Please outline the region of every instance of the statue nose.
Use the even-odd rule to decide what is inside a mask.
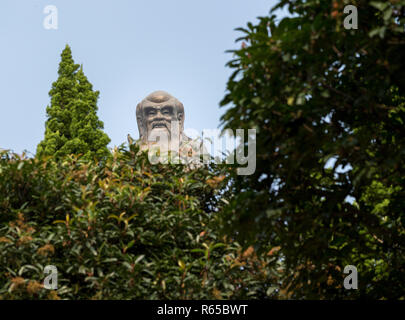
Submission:
[[[157,112],[155,118],[160,119],[165,119],[166,117],[165,113],[164,115],[160,110],[158,111]]]
[[[164,119],[164,115],[162,113],[158,112],[155,116],[155,120],[157,120]]]

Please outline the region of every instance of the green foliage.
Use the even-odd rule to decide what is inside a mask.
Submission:
[[[107,146],[110,141],[109,137],[102,131],[103,127],[103,123],[99,120],[96,113],[98,108],[97,103],[99,92],[93,91],[92,86],[84,74],[82,67],[74,63],[70,47],[66,46],[62,53],[58,72],[59,76],[58,80],[52,84],[52,88],[49,93],[51,100],[51,105],[46,108],[48,120],[46,121],[45,138],[37,147],[37,156],[52,156],[58,159],[70,154],[80,154],[89,159],[102,159],[110,155]]]
[[[405,183],[404,96],[405,78],[404,41],[405,1],[322,1],[282,0],[274,9],[287,6],[292,15],[277,23],[274,15],[262,17],[257,25],[248,24],[239,41],[243,41],[242,48],[233,52],[236,58],[227,65],[234,70],[227,86],[228,92],[221,105],[231,105],[222,117],[224,128],[257,128],[257,171],[251,176],[234,176],[232,189],[235,195],[223,213],[223,224],[230,233],[247,243],[255,241],[264,248],[280,246],[279,256],[285,263],[283,286],[292,298],[405,298],[405,230]],[[345,265],[355,265],[359,272],[359,290],[346,290],[342,288],[344,275],[342,271]],[[358,30],[343,29],[343,9],[346,4],[356,5],[359,14]]]
[[[7,299],[230,299],[277,297],[278,273],[269,269],[268,265],[276,258],[271,255],[259,258],[253,248],[244,249],[232,238],[219,236],[216,215],[226,200],[219,197],[227,183],[225,178],[226,168],[216,167],[187,171],[180,165],[150,165],[146,154],[139,154],[138,147],[132,146],[128,150],[123,147],[114,151],[112,159],[99,163],[72,156],[57,161],[45,158],[30,158],[2,152],[0,163],[0,298]],[[46,290],[41,286],[45,276],[43,272],[45,265],[55,265],[58,270],[59,288],[55,291]]]

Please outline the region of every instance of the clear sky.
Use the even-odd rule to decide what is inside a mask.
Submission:
[[[36,145],[43,139],[46,116],[46,106],[51,102],[48,93],[52,84],[57,78],[57,71],[61,52],[66,44],[70,44],[76,64],[83,64],[84,72],[95,89],[100,91],[98,116],[105,124],[105,131],[112,140],[110,147],[126,142],[128,132],[136,139],[138,135],[135,114],[135,105],[148,94],[156,90],[165,90],[181,100],[185,107],[185,127],[198,130],[218,128],[224,110],[219,108],[219,102],[224,96],[227,80],[231,71],[224,66],[232,57],[226,50],[236,48],[235,39],[241,34],[233,30],[238,27],[244,27],[248,21],[255,22],[257,17],[266,15],[275,2],[266,0],[103,0],[0,0],[0,83],[1,103],[0,148],[12,150],[19,153],[25,150],[35,153]],[[42,26],[46,15],[42,12],[47,5],[54,5],[58,10],[58,30],[47,30]]]

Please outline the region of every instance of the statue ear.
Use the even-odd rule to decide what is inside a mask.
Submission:
[[[141,103],[139,103],[136,108],[136,115],[138,128],[139,134],[139,139],[143,139],[143,138],[145,134],[145,130],[144,125],[142,120],[143,118],[142,112]]]
[[[184,112],[184,108],[182,103],[179,103],[180,107],[178,109],[178,113],[177,117],[180,123],[180,126],[181,130],[184,130],[184,119],[185,117]]]

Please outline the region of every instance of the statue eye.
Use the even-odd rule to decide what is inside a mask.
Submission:
[[[168,115],[172,113],[172,108],[170,107],[167,107],[163,108],[161,112],[163,113],[161,114]]]

